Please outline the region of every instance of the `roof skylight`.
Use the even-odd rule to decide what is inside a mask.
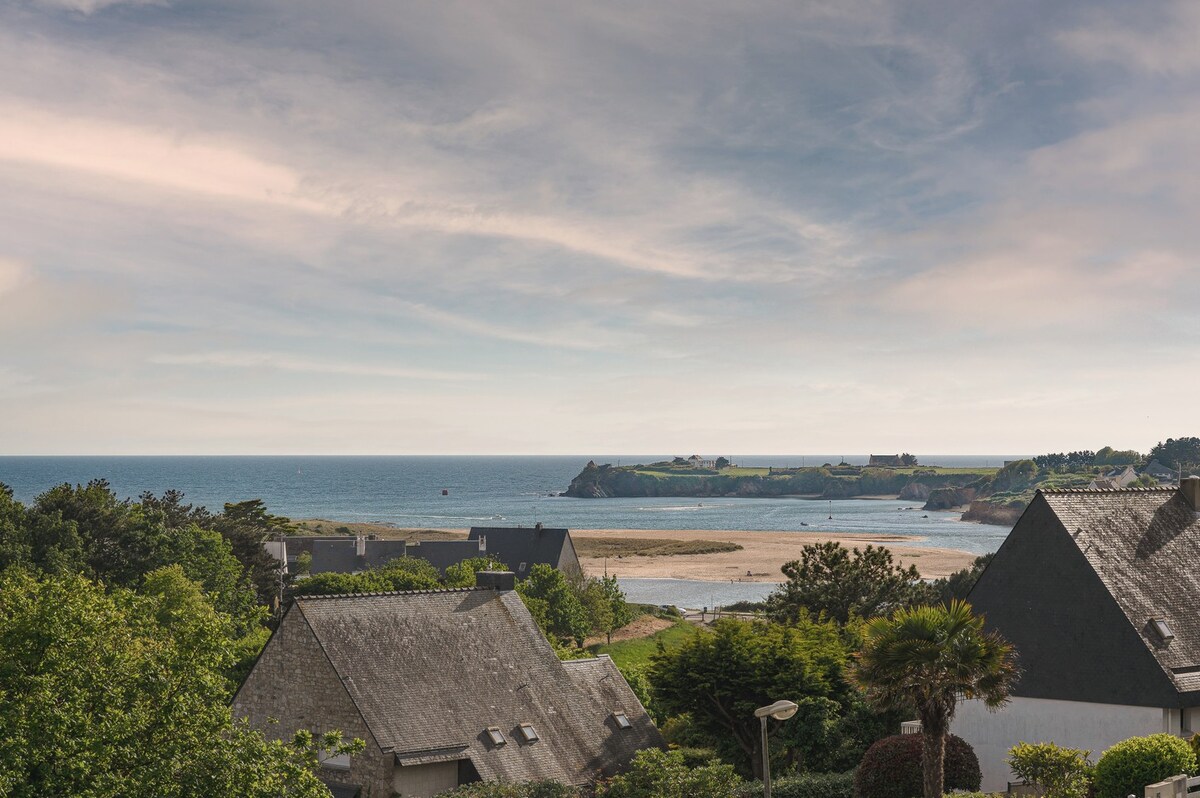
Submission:
[[[492,744],[496,746],[504,745],[507,741],[500,729],[497,727],[489,727],[486,732]]]
[[[619,729],[629,729],[632,725],[625,712],[619,711],[618,712],[614,712],[612,716]]]
[[[539,737],[533,725],[528,723],[523,723],[519,725],[519,730],[525,742],[532,742],[537,741]]]
[[[1174,639],[1174,633],[1164,619],[1158,618],[1152,618],[1150,621],[1151,626],[1155,633],[1162,642],[1168,642]]]

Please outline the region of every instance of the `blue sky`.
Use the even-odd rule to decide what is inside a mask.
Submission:
[[[43,0],[0,4],[0,453],[480,453],[914,451],[957,453],[1149,446],[1166,437],[1195,433],[1200,287],[1200,5],[1187,2],[624,2],[235,2]]]

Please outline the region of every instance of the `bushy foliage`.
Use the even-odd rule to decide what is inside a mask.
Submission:
[[[296,595],[317,595],[438,589],[442,587],[441,576],[436,568],[423,558],[401,557],[391,560],[382,567],[353,574],[328,572],[317,574],[297,583],[294,591]]]
[[[867,750],[855,774],[855,795],[859,798],[912,798],[923,794],[924,777],[922,763],[923,741],[920,734],[906,734],[887,737],[876,742]],[[944,785],[946,791],[959,790],[976,791],[980,788],[981,772],[978,760],[971,746],[955,735],[947,735],[945,748]]]
[[[1182,437],[1177,439],[1169,438],[1164,442],[1160,442],[1153,447],[1149,454],[1149,459],[1156,459],[1166,466],[1176,468],[1182,467],[1186,469],[1200,465],[1200,437]]]
[[[472,783],[440,794],[436,798],[577,798],[579,791],[572,787],[550,780],[521,782],[499,782],[493,781]]]
[[[716,622],[710,630],[702,630],[678,648],[655,655],[649,672],[656,707],[667,715],[689,714],[693,733],[717,747],[727,761],[735,762],[744,774],[756,773],[761,759],[760,727],[753,710],[785,696],[800,706],[798,714],[784,724],[771,722],[772,756],[778,760],[780,771],[787,767],[809,767],[821,761],[840,746],[839,719],[854,695],[845,675],[848,654],[838,627],[832,622],[815,622],[806,616],[791,625],[723,619]]]
[[[1090,751],[1063,747],[1050,743],[1033,744],[1020,742],[1010,750],[1006,761],[1013,773],[1030,783],[1040,785],[1044,790],[1044,798],[1086,798],[1090,788],[1092,767],[1088,758]]]
[[[451,565],[446,568],[444,580],[445,586],[449,588],[463,588],[476,586],[476,574],[482,571],[495,570],[506,570],[506,566],[493,556],[486,556],[467,559]]]
[[[534,619],[547,637],[562,643],[572,642],[579,647],[591,629],[587,614],[581,601],[561,571],[545,564],[536,564],[531,567],[529,576],[517,584],[517,589]]]
[[[803,546],[800,559],[786,563],[781,569],[788,580],[769,596],[766,603],[767,614],[774,620],[781,622],[794,621],[803,611],[816,615],[823,614],[844,624],[853,615],[869,618],[929,598],[929,591],[914,566],[906,568],[896,564],[889,549],[868,545],[864,550],[843,548],[839,542],[831,541]]]
[[[976,557],[971,567],[955,572],[948,576],[934,580],[931,584],[931,589],[939,603],[948,603],[954,599],[965,600],[982,573],[994,556],[994,552]]]
[[[657,749],[646,749],[636,755],[629,771],[599,785],[596,792],[597,798],[695,798],[700,795],[709,798],[738,798],[742,781],[732,767],[715,760],[701,767],[690,768],[685,764],[683,755],[677,751],[668,752]]]
[[[50,795],[76,795],[91,798],[196,798],[215,795],[328,797],[315,775],[315,751],[300,737],[292,744],[265,741],[259,733],[232,722],[228,702],[232,686],[224,675],[233,658],[228,635],[232,621],[212,607],[197,584],[187,579],[179,565],[146,574],[142,595],[124,588],[107,588],[77,575],[38,576],[14,567],[0,577],[0,794],[21,798]]]
[[[1141,795],[1145,786],[1179,774],[1195,774],[1197,767],[1196,756],[1187,742],[1170,734],[1161,733],[1142,737],[1129,738],[1109,748],[1096,763],[1094,780],[1097,798],[1122,798],[1130,794]]]
[[[772,798],[855,798],[854,783],[855,771],[850,771],[843,773],[804,773],[772,780]],[[739,798],[760,798],[763,792],[762,782],[746,782],[738,792]]]

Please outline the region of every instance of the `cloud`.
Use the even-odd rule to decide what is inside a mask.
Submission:
[[[275,370],[302,373],[410,380],[453,381],[479,381],[487,378],[484,374],[389,366],[381,364],[360,364],[345,362],[328,362],[303,358],[283,353],[234,351],[179,354],[163,354],[151,356],[149,362],[156,365],[183,366],[209,366],[225,369]]]
[[[170,4],[165,0],[32,0],[37,5],[52,9],[74,11],[87,15],[91,15],[115,6],[157,6],[164,7]]]

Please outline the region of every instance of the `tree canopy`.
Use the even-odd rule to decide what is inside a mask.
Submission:
[[[1189,470],[1200,467],[1200,437],[1182,437],[1177,439],[1169,438],[1164,442],[1157,443],[1151,450],[1149,454],[1150,459],[1155,459],[1167,467]]]
[[[37,576],[17,567],[0,574],[0,793],[20,798],[49,795],[83,796],[87,798],[188,798],[232,794],[269,797],[326,798],[329,794],[313,773],[313,752],[303,746],[267,741],[258,733],[232,721],[228,707],[231,685],[225,675],[234,655],[228,643],[231,619],[214,609],[198,586],[177,565],[147,573],[142,594],[120,587],[110,589],[78,575]]]
[[[782,725],[772,721],[773,754],[783,765],[798,766],[822,762],[841,745],[839,721],[855,698],[845,676],[848,654],[842,635],[835,623],[813,621],[804,615],[791,625],[723,618],[675,650],[661,652],[653,659],[649,674],[657,707],[670,715],[689,714],[693,724],[716,744],[729,761],[738,762],[744,772],[760,775],[761,753],[760,725],[753,711],[780,699],[794,700],[801,708],[796,716]]]
[[[769,596],[766,602],[767,613],[772,619],[782,622],[793,621],[805,612],[825,616],[845,624],[853,614],[866,618],[930,598],[930,593],[914,566],[905,567],[895,564],[891,552],[886,548],[869,545],[863,550],[844,548],[839,542],[830,542],[804,545],[800,559],[785,564],[781,570],[789,579]]]

